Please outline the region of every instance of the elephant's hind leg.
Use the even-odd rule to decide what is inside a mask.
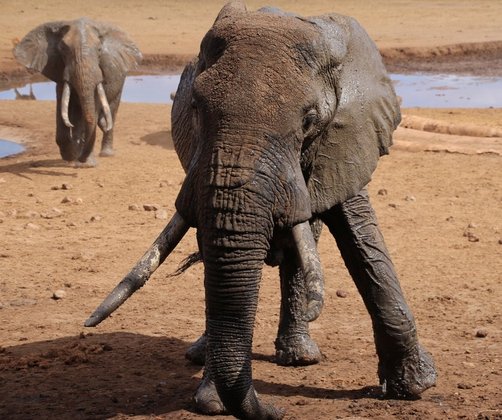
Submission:
[[[367,191],[363,190],[360,194],[331,209],[323,215],[323,220],[334,236],[346,265],[363,299],[372,320],[377,354],[379,358],[378,372],[385,396],[392,398],[415,398],[425,390],[435,385],[436,379],[436,372],[431,355],[419,344],[414,318],[404,298],[396,273],[377,223],[376,217],[369,201]]]
[[[275,342],[276,352],[276,364],[287,366],[298,366],[316,364],[321,360],[321,354],[317,344],[310,338],[309,331],[308,322],[305,318],[305,314],[307,309],[307,294],[303,274],[297,262],[297,257],[294,249],[286,249],[284,252],[284,259],[280,265],[281,299],[280,320],[277,338]]]

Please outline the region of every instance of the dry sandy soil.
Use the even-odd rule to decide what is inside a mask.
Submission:
[[[84,329],[83,321],[147,248],[165,224],[162,212],[143,211],[143,204],[155,204],[169,215],[184,175],[170,142],[170,106],[122,103],[116,128],[116,157],[103,159],[95,169],[78,169],[61,162],[54,139],[55,102],[0,101],[0,137],[23,141],[29,151],[0,161],[0,419],[137,418],[203,418],[193,411],[191,400],[202,372],[183,358],[187,346],[201,334],[204,324],[202,268],[199,264],[177,278],[167,277],[196,246],[192,231],[149,283],[103,324],[94,330]],[[278,317],[278,277],[275,268],[265,270],[255,331],[253,368],[256,388],[263,398],[287,409],[287,419],[378,418],[455,418],[502,419],[502,285],[502,185],[500,139],[442,135],[400,128],[391,155],[382,159],[369,188],[385,237],[418,324],[421,340],[434,355],[439,373],[438,384],[416,401],[380,400],[370,320],[339,256],[333,239],[326,233],[321,239],[320,250],[327,281],[326,305],[321,318],[310,327],[326,358],[319,365],[299,368],[278,367],[272,362]],[[391,68],[458,71],[502,76],[502,1],[419,1],[364,1],[280,0],[275,5],[307,15],[335,11],[356,16],[376,40]],[[71,2],[66,1],[2,0],[0,7],[0,81],[7,86],[29,75],[11,58],[12,43],[40,22],[86,16],[116,23],[128,32],[147,56],[142,71],[173,71],[197,51],[200,39],[211,24],[223,1],[126,0]],[[501,128],[500,110],[453,110],[415,109],[404,113],[454,123]],[[63,299],[52,299],[56,290],[65,291]],[[248,5],[252,10],[262,4],[252,0]],[[346,298],[336,297],[339,290],[346,292]]]

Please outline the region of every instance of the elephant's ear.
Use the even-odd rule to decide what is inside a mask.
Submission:
[[[111,72],[114,74],[124,74],[134,69],[141,63],[142,55],[139,49],[128,36],[126,33],[114,26],[100,23],[95,25],[99,33],[102,43],[101,67],[107,72]]]
[[[64,66],[63,60],[58,49],[58,44],[62,36],[69,28],[69,22],[62,21],[50,22],[38,26],[28,33],[16,46],[13,51],[15,58],[22,64],[28,68],[36,70],[40,72],[50,79],[57,82],[62,81],[62,73]]]
[[[400,121],[400,111],[398,101],[391,81],[387,75],[378,49],[361,26],[353,18],[337,15],[329,15],[310,20],[321,29],[326,43],[332,67],[334,71],[337,106],[333,120],[322,137],[316,142],[317,150],[312,160],[312,171],[308,181],[308,187],[312,202],[312,210],[316,213],[324,211],[354,196],[370,181],[380,156],[387,154],[392,142],[392,134]]]

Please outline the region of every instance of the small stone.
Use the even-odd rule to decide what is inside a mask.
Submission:
[[[52,185],[51,190],[58,190],[61,188],[58,186],[53,186]]]
[[[393,203],[389,203],[388,205],[389,207],[397,209],[398,205],[397,207],[397,204]]]
[[[487,337],[488,333],[485,329],[480,329],[476,331],[475,337],[479,338],[483,338]]]
[[[54,216],[55,217],[59,217],[63,215],[63,211],[58,208],[54,207],[53,209],[52,207],[52,212]]]
[[[463,236],[467,238],[469,242],[479,242],[480,239],[476,236],[473,232],[465,230]]]
[[[467,228],[472,229],[477,227],[477,225],[471,222],[471,223],[468,224]]]
[[[77,224],[74,222],[69,222],[67,225],[67,227],[77,227]]]
[[[66,291],[62,290],[63,289],[59,289],[54,292],[52,297],[54,300],[58,300],[63,299],[66,295]]]
[[[97,186],[101,188],[104,188],[104,184],[101,182],[97,182]]]
[[[129,205],[128,209],[131,211],[140,211],[141,209],[141,207],[137,204],[133,204]]]
[[[379,189],[377,193],[379,195],[384,196],[388,195],[388,191],[387,190],[383,188],[384,189]]]
[[[98,222],[102,220],[102,216],[98,215],[95,215],[90,218],[91,223],[92,222]]]
[[[61,187],[62,190],[69,190],[73,189],[73,185],[68,183],[63,183]]]
[[[502,238],[498,240],[498,244],[502,245]]]
[[[342,298],[346,298],[348,295],[346,291],[342,290],[340,290],[340,289],[336,291],[336,296]]]
[[[414,202],[416,201],[416,198],[412,195],[407,196],[405,197],[405,201],[409,201]]]
[[[460,383],[456,386],[460,389],[471,389],[474,387],[470,384],[462,383]]]
[[[144,204],[143,207],[144,210],[147,211],[156,211],[160,209],[160,205],[156,204]]]
[[[37,225],[33,223],[27,223],[24,227],[25,229],[36,230],[40,230],[40,226]]]
[[[22,218],[31,219],[40,217],[40,214],[38,212],[31,210],[30,210],[26,212],[22,215]]]
[[[449,222],[454,220],[454,217],[452,216],[450,216],[445,219],[445,220]]]
[[[74,204],[75,204],[79,205],[83,203],[83,199],[80,197],[79,197],[75,199]]]
[[[72,203],[73,201],[70,197],[66,196],[61,200],[61,203]]]
[[[168,214],[166,210],[164,209],[159,209],[161,210],[157,210],[155,214],[155,218],[161,220],[167,220],[168,216]]]

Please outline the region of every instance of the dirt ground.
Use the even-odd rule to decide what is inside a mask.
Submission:
[[[194,232],[190,232],[150,282],[104,323],[94,329],[85,329],[82,323],[150,245],[174,210],[174,201],[184,175],[170,142],[170,106],[122,103],[116,126],[116,157],[101,159],[95,169],[77,169],[61,161],[54,139],[54,101],[0,101],[0,138],[16,140],[29,147],[26,153],[0,160],[0,418],[4,419],[203,418],[192,410],[191,398],[202,372],[183,358],[186,348],[204,329],[204,307],[201,264],[178,277],[167,277],[196,246]],[[326,358],[319,365],[299,368],[280,367],[272,363],[279,308],[277,271],[265,269],[254,338],[254,383],[262,398],[287,409],[286,419],[374,418],[379,419],[502,419],[502,160],[501,139],[450,136],[400,128],[390,155],[382,159],[369,187],[372,200],[406,295],[417,321],[421,341],[434,355],[439,375],[438,384],[416,401],[380,400],[370,319],[328,233],[321,237],[320,250],[326,278],[326,303],[322,317],[311,325],[312,334]],[[272,3],[287,10],[309,15],[334,11],[357,16],[383,51],[390,68],[455,71],[502,76],[502,1],[422,1],[419,8],[414,0],[367,1],[278,0]],[[142,71],[171,72],[196,53],[199,43],[224,1],[127,0],[121,1],[3,0],[0,5],[0,85],[14,84],[29,74],[14,61],[11,52],[13,43],[40,22],[86,16],[116,23],[129,33],[146,55]],[[455,123],[501,128],[501,109],[473,110],[409,109],[403,113]],[[153,204],[160,210],[144,211],[144,204]],[[248,6],[253,9],[264,4],[250,0]],[[346,298],[337,297],[337,291],[345,291]],[[56,290],[62,299],[53,299]]]

